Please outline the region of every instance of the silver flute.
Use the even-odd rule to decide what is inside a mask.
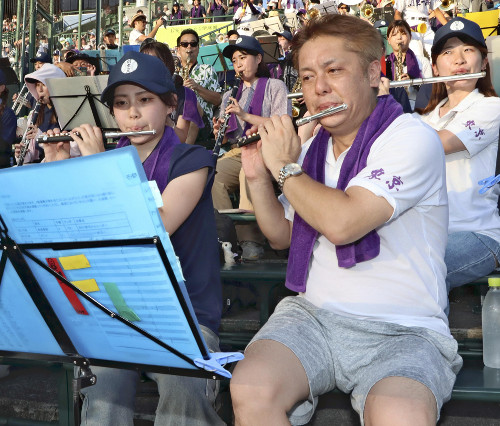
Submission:
[[[156,130],[144,130],[146,131],[116,132],[105,132],[104,135],[105,138],[117,138],[131,136],[135,136],[152,135],[156,134]],[[60,134],[52,136],[47,135],[43,135],[37,138],[36,141],[38,143],[53,143],[70,141],[74,140],[70,134]],[[78,136],[79,134],[77,131],[76,133]]]
[[[310,122],[314,120],[340,112],[345,110],[348,108],[346,104],[342,104],[338,106],[333,106],[326,109],[318,113],[311,116],[296,120],[295,124],[298,126],[301,126]],[[236,146],[240,147],[248,145],[255,142],[259,141],[261,138],[260,134],[256,133],[255,134],[237,139]]]
[[[486,72],[484,70],[483,72],[463,74],[452,75],[448,76],[441,76],[426,78],[420,78],[396,81],[392,81],[388,84],[390,88],[410,86],[436,83],[452,81],[483,78],[486,76]]]
[[[441,76],[425,78],[408,79],[406,80],[392,81],[388,84],[390,88],[410,86],[428,84],[438,83],[442,82],[462,80],[484,78],[486,75],[486,71],[475,73],[461,74],[446,76]],[[297,92],[295,93],[289,93],[287,96],[288,99],[300,98],[304,96],[302,92]]]

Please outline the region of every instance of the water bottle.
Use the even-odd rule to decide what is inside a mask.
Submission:
[[[483,361],[485,366],[492,368],[500,368],[500,278],[489,278],[488,281],[489,289],[485,298],[482,309],[482,321],[483,343]]]

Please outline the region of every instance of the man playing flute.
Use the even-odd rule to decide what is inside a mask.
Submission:
[[[443,150],[435,132],[403,111],[390,95],[377,97],[380,78],[381,35],[369,24],[350,16],[327,15],[312,22],[293,38],[294,58],[302,84],[304,98],[311,115],[345,102],[347,110],[319,119],[321,130],[302,146],[289,116],[273,117],[258,128],[262,141],[243,148],[242,160],[259,225],[273,247],[279,249],[290,248],[286,285],[299,294],[282,300],[272,316],[247,347],[244,360],[237,365],[230,384],[237,425],[263,425],[305,424],[311,419],[319,396],[335,388],[350,394],[353,407],[359,414],[362,425],[434,425],[438,419],[442,404],[450,398],[456,375],[462,364],[444,312],[447,302],[444,256],[448,215]],[[272,178],[277,180],[284,193],[279,200],[273,196]]]

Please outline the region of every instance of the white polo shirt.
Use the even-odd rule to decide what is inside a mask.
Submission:
[[[348,187],[360,186],[387,200],[394,209],[394,213],[387,223],[377,229],[381,244],[379,256],[369,261],[358,263],[352,268],[339,268],[335,247],[325,236],[321,235],[316,240],[309,268],[305,297],[315,305],[341,315],[367,320],[395,323],[407,326],[425,327],[450,337],[447,316],[443,313],[447,303],[444,256],[447,239],[448,213],[445,180],[444,153],[438,136],[430,127],[406,113],[395,120],[373,144],[367,159],[367,167],[350,181]],[[331,137],[327,152],[325,178],[327,187],[336,187],[341,167],[347,150],[335,160]],[[293,221],[294,209],[283,195],[279,199],[284,204],[286,219]],[[302,162],[312,139],[303,146],[299,162]]]
[[[460,139],[466,148],[465,150],[445,155],[449,206],[449,233],[464,231],[471,231],[483,234],[500,242],[500,217],[498,213],[497,203],[500,193],[500,185],[495,185],[484,194],[479,194],[479,181],[495,174],[500,120],[500,97],[485,97],[475,89],[454,108],[442,117],[438,117],[441,106],[447,101],[447,97],[430,113],[420,118],[436,130],[448,130]]]
[[[429,9],[432,10],[436,9],[441,3],[440,1],[436,0],[395,0],[394,9],[398,11],[403,14],[404,12],[404,19],[408,21],[412,19],[412,18],[423,17],[427,18],[429,14]]]

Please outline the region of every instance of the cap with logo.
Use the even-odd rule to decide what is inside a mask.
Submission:
[[[112,35],[116,35],[116,34],[115,30],[111,29],[107,29],[104,34],[104,36]]]
[[[439,53],[446,41],[450,38],[457,37],[459,38],[464,36],[475,41],[485,48],[486,46],[485,40],[480,26],[476,23],[470,20],[458,17],[451,20],[445,25],[436,31],[432,48],[432,53],[435,54]]]
[[[52,63],[52,59],[50,55],[48,53],[44,52],[39,52],[35,57],[30,59],[30,62],[34,63],[36,62],[49,63],[51,64]]]
[[[280,33],[281,32],[274,32],[273,35],[281,36],[290,41],[292,40],[293,36],[291,33],[291,32],[284,30],[284,31]]]
[[[373,28],[381,28],[386,27],[388,26],[388,22],[384,20],[379,20],[375,22],[373,26],[375,27]]]
[[[242,50],[254,55],[261,54],[263,57],[264,51],[259,41],[253,37],[249,36],[241,35],[234,44],[231,44],[225,47],[223,51],[223,55],[231,60],[235,51]]]
[[[108,84],[102,93],[101,97],[101,101],[109,105],[112,100],[115,88],[120,85],[125,84],[136,84],[155,94],[159,95],[175,91],[175,87],[170,73],[162,61],[154,56],[132,51],[126,53],[112,69],[108,79]]]

